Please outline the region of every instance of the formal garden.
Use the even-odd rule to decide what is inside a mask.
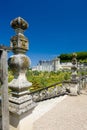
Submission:
[[[39,71],[35,70],[37,71],[32,71],[32,69],[28,69],[26,75],[29,82],[32,82],[32,86],[30,88],[30,92],[34,92],[33,91],[41,89],[49,86],[58,82],[61,82],[66,80],[70,80],[71,78],[71,72],[72,74],[71,70],[61,70],[56,72],[52,71],[51,72],[45,71],[46,72]],[[77,58],[78,64],[83,64],[81,63],[86,64],[87,64],[87,52],[77,52]],[[62,54],[58,57],[61,59],[61,62],[71,62],[72,60],[72,53],[68,54]],[[80,76],[87,75],[87,70],[84,66],[84,70],[83,68],[81,69],[77,69],[77,75]],[[8,82],[10,82],[14,77],[10,69],[8,69]],[[61,84],[60,85],[61,87]]]
[[[55,71],[47,72],[48,71],[43,72],[39,71],[41,72],[37,71],[33,71],[30,69],[28,69],[26,74],[27,76],[28,81],[31,82],[32,82],[32,86],[30,88],[30,92],[41,89],[42,88],[44,88],[56,83],[59,82],[65,81],[66,80],[70,80],[71,78],[71,70],[60,71],[54,72]],[[77,74],[79,75],[77,76],[82,76],[87,74],[87,71],[85,70],[79,70]],[[14,77],[11,71],[9,69],[8,78],[9,83]],[[60,87],[61,85],[61,83],[60,83]]]

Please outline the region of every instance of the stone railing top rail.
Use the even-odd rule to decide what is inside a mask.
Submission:
[[[45,87],[38,90],[31,92],[29,94],[33,94],[33,93],[40,92],[41,91],[52,87],[62,83],[61,84],[67,81],[63,81],[63,82],[58,82],[48,86],[50,86]],[[68,82],[68,81],[67,82]]]

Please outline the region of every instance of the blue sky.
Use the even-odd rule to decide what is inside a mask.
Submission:
[[[51,59],[62,53],[66,53],[82,51],[87,51],[87,0],[14,0],[16,1],[8,0],[1,0],[0,3],[0,43],[2,43],[7,46],[10,46],[10,40],[11,36],[15,35],[15,34],[14,30],[10,27],[10,21],[15,18],[19,16],[23,17],[29,24],[29,28],[26,31],[24,35],[28,37],[30,42],[29,47],[30,48],[27,54],[30,58],[32,63],[32,66],[37,64],[39,60]]]

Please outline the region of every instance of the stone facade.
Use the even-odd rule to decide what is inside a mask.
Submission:
[[[38,65],[34,67],[32,67],[32,70],[44,71],[42,72],[46,71],[50,72],[51,71],[57,71],[63,68],[61,67],[60,63],[60,59],[58,58],[54,58],[53,60],[45,61],[46,60],[42,61],[39,61]]]
[[[42,72],[46,71],[50,72],[51,71],[66,70],[71,70],[72,64],[71,62],[61,63],[60,62],[60,58],[55,58],[52,60],[47,61],[49,60],[42,60],[44,61],[40,60],[39,63],[38,62],[37,66],[33,66],[32,69],[33,71],[37,70],[38,71],[44,71]]]

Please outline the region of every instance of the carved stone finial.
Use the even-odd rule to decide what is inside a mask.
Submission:
[[[12,23],[10,23],[12,28],[14,29],[18,29],[19,28],[23,30],[27,29],[29,25],[28,24],[23,18],[19,17],[17,18],[15,18],[15,19],[10,22]]]
[[[11,38],[11,47],[13,48],[13,52],[15,53],[19,53],[20,52],[21,53],[25,53],[28,49],[28,39],[24,36],[23,32],[25,32],[23,31],[27,29],[29,25],[28,24],[23,18],[19,17],[17,18],[12,21],[11,22],[11,26],[14,30],[15,28],[16,35]]]
[[[78,56],[76,55],[78,54],[74,53],[73,52],[72,57],[76,57],[75,58]]]

